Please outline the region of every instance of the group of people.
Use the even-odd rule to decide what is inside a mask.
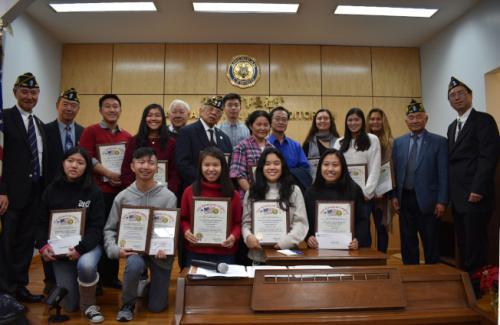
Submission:
[[[66,288],[69,292],[62,305],[69,311],[81,310],[90,322],[99,323],[104,319],[96,300],[100,285],[122,289],[122,304],[116,318],[120,321],[132,321],[137,300],[142,295],[150,312],[166,310],[173,256],[159,249],[154,256],[140,255],[117,244],[120,210],[124,205],[158,208],[180,208],[179,263],[188,267],[193,259],[230,263],[265,263],[260,237],[252,230],[252,203],[263,200],[275,200],[289,213],[289,232],[273,246],[277,249],[293,248],[303,241],[312,249],[319,248],[316,233],[316,201],[354,201],[354,233],[348,249],[371,246],[370,218],[373,214],[377,237],[377,248],[386,253],[388,245],[388,229],[394,211],[400,215],[401,253],[405,264],[419,264],[418,234],[422,240],[426,264],[439,262],[438,229],[439,221],[450,201],[453,210],[460,256],[465,270],[472,271],[486,264],[486,230],[494,199],[494,175],[499,149],[498,127],[491,115],[472,109],[472,91],[463,83],[452,77],[448,90],[448,100],[459,116],[449,127],[447,139],[426,130],[427,115],[422,104],[413,100],[407,107],[405,121],[410,132],[394,140],[386,115],[381,108],[373,108],[366,117],[360,108],[351,108],[346,115],[344,136],[338,135],[333,114],[327,109],[317,110],[303,146],[286,135],[290,112],[281,105],[269,111],[259,109],[252,111],[244,123],[240,123],[241,99],[238,94],[209,98],[200,106],[200,118],[187,126],[190,106],[182,100],[174,100],[169,107],[169,126],[164,108],[157,104],[150,104],[144,110],[135,137],[117,125],[122,111],[120,97],[108,93],[99,99],[100,122],[84,128],[75,122],[80,106],[78,92],[73,88],[63,91],[56,101],[57,120],[45,125],[33,113],[40,91],[34,75],[26,73],[18,77],[13,90],[18,104],[3,111],[5,141],[2,179],[0,185],[0,214],[2,218],[2,235],[0,256],[5,262],[0,279],[0,293],[10,294],[20,302],[40,302],[44,296],[33,294],[27,290],[29,268],[35,246],[43,258],[47,293],[55,285]],[[197,197],[228,198],[231,218],[229,236],[217,246],[198,246],[199,237],[192,233],[193,200]],[[79,245],[71,247],[63,258],[56,256],[48,240],[50,212],[55,210],[85,208],[86,214],[85,228]],[[121,172],[108,169],[99,161],[98,146],[126,142]],[[382,194],[377,191],[382,166],[389,163],[395,180],[393,189]],[[349,172],[349,165],[365,165],[365,182],[355,182]],[[167,184],[155,181],[159,160],[167,160]],[[125,267],[122,282],[118,278],[119,259],[124,259]],[[149,278],[149,286],[138,291],[144,278]],[[217,127],[224,111],[228,119]]]

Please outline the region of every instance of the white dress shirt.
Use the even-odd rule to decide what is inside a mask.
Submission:
[[[27,134],[28,132],[29,120],[29,116],[33,114],[33,122],[34,124],[37,141],[37,146],[39,159],[40,171],[40,176],[42,176],[43,172],[43,142],[40,131],[37,124],[34,114],[32,113],[27,112],[20,108],[16,105],[16,107],[21,115],[25,128]]]

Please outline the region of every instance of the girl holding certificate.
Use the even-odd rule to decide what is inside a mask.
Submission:
[[[328,149],[333,147],[336,141],[339,137],[336,127],[335,121],[333,116],[329,110],[324,108],[322,108],[316,112],[313,119],[311,127],[302,147],[307,158],[320,158],[323,153]]]
[[[45,261],[53,263],[57,285],[68,289],[68,294],[63,300],[63,307],[68,311],[75,311],[80,307],[84,314],[92,323],[101,323],[104,319],[96,303],[96,285],[99,279],[99,275],[97,271],[97,265],[102,253],[102,236],[105,219],[104,214],[104,203],[101,191],[94,183],[92,176],[92,160],[84,148],[74,147],[65,153],[62,164],[63,168],[63,174],[47,187],[42,196],[41,215],[37,233],[36,245]],[[85,220],[80,225],[84,224],[83,234],[80,241],[76,245],[70,246],[64,257],[56,258],[54,249],[48,242],[49,228],[57,226],[57,224],[51,224],[51,211],[58,210],[81,209],[85,209]]]
[[[366,202],[364,212],[368,220],[371,213],[372,199],[375,195],[375,189],[378,183],[380,173],[381,163],[380,143],[378,137],[365,131],[366,129],[365,117],[363,111],[358,108],[351,108],[347,113],[345,121],[345,129],[344,136],[336,141],[334,148],[342,152],[345,157],[348,167],[356,168],[354,175],[353,170],[349,170],[351,176],[361,187]],[[369,236],[369,246],[371,246],[371,236]]]
[[[241,214],[242,210],[240,197],[238,193],[234,188],[229,176],[229,168],[223,152],[216,147],[209,147],[200,152],[197,180],[191,186],[187,187],[183,194],[181,204],[181,229],[184,235],[186,255],[184,265],[191,265],[191,261],[195,259],[221,263],[234,264],[240,236],[241,232]],[[199,198],[201,200],[215,197],[214,202],[218,199],[225,200],[230,200],[226,213],[230,216],[229,229],[229,236],[217,244],[208,246],[199,244],[201,240],[199,233],[196,235],[191,231],[195,215],[193,207],[195,206],[194,201]],[[211,209],[208,205],[206,209]]]
[[[309,225],[309,231],[307,237],[307,243],[310,248],[318,248],[318,241],[315,234],[316,222],[316,205],[317,201],[354,201],[354,238],[349,245],[349,249],[358,249],[358,247],[370,247],[370,237],[369,220],[365,213],[364,207],[365,203],[362,190],[351,178],[347,169],[347,164],[343,154],[339,151],[335,149],[327,149],[320,159],[316,176],[315,181],[311,187],[306,190],[305,199]]]
[[[249,249],[248,257],[256,263],[260,263],[264,262],[264,256],[262,247],[260,242],[262,239],[259,233],[254,234],[253,229],[252,212],[254,204],[264,200],[273,200],[278,202],[280,209],[284,210],[288,210],[289,226],[289,230],[280,238],[274,246],[275,249],[289,249],[296,245],[305,238],[309,227],[303,197],[300,188],[295,184],[284,159],[280,152],[275,148],[267,148],[263,152],[258,161],[257,166],[255,183],[251,186],[249,191],[245,195],[242,228],[242,232],[245,243]]]

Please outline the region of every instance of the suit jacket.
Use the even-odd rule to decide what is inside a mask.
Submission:
[[[0,183],[0,194],[4,194],[8,195],[9,201],[9,208],[16,209],[23,209],[31,199],[30,195],[32,184],[32,155],[28,139],[28,135],[21,116],[16,106],[3,110],[4,134],[4,148],[3,171],[2,179]],[[42,160],[42,176],[44,181],[47,174],[47,146],[44,125],[35,115],[34,120],[40,133],[42,140],[43,151]]]
[[[448,138],[450,189],[450,199],[455,210],[462,213],[468,212],[472,209],[477,212],[481,212],[488,213],[492,211],[494,200],[494,182],[495,170],[500,149],[498,128],[495,121],[491,115],[472,109],[456,141],[455,140],[455,135],[457,120],[450,124],[447,134]],[[469,203],[468,199],[471,192],[483,195],[483,199],[477,203]]]
[[[192,184],[197,179],[197,174],[199,155],[200,151],[210,146],[206,132],[203,125],[199,119],[198,121],[183,127],[180,129],[179,134],[176,140],[176,149],[175,153],[177,170],[178,170],[185,186]],[[225,153],[232,154],[232,146],[229,137],[224,132],[217,128],[214,128],[217,143],[217,147]]]
[[[448,201],[448,154],[446,138],[426,131],[423,136],[419,152],[417,158],[417,163],[414,180],[414,188],[418,204],[421,211],[426,214],[433,213],[437,203],[447,205]],[[396,180],[396,194],[400,203],[401,201],[409,153],[410,139],[410,132],[394,140],[392,156]]]
[[[64,154],[59,127],[57,119],[45,125],[45,131],[47,139],[48,157],[50,157],[48,161],[46,183],[49,184],[54,180],[61,170],[61,165]],[[79,144],[79,140],[84,128],[80,125],[75,122],[75,146]]]

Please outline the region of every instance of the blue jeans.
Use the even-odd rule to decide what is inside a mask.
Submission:
[[[168,307],[168,292],[170,281],[170,276],[172,268],[173,256],[169,256],[165,259],[157,259],[151,256],[131,255],[126,258],[126,264],[123,276],[122,286],[122,304],[128,303],[132,304],[136,303],[139,282],[145,268],[149,267],[151,274],[151,281],[149,286],[148,301],[148,310],[154,312],[160,312]]]
[[[194,259],[218,263],[235,264],[235,256],[233,255],[229,255],[207,254],[200,254],[189,251],[186,251],[185,257],[186,257],[185,263],[186,267],[191,265],[191,261]]]
[[[95,248],[81,256],[78,261],[58,260],[53,262],[53,266],[57,285],[65,288],[68,290],[68,294],[63,300],[62,304],[65,310],[70,311],[74,311],[79,309],[79,285],[77,279],[83,283],[93,283],[98,279],[97,266],[102,254],[102,246],[96,246]]]

